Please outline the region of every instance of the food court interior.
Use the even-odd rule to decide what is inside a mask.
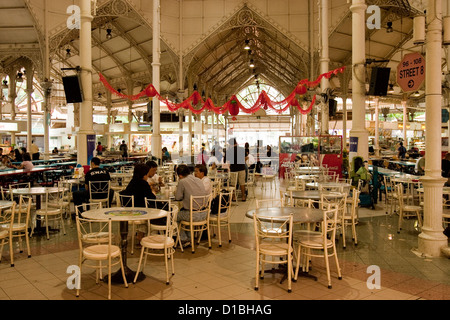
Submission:
[[[95,0],[2,0],[0,7],[0,65],[1,87],[0,116],[0,146],[12,164],[2,163],[0,174],[2,188],[0,242],[0,300],[108,300],[108,280],[96,282],[96,271],[82,267],[79,296],[71,285],[72,267],[78,266],[80,249],[72,192],[83,186],[82,180],[94,155],[101,160],[101,167],[110,171],[115,196],[112,207],[120,207],[117,196],[131,178],[133,165],[154,159],[168,189],[154,190],[157,196],[172,198],[179,180],[175,168],[185,163],[191,170],[204,160],[216,195],[229,190],[236,196],[227,209],[231,239],[222,227],[220,245],[218,230],[211,227],[211,246],[204,234],[196,248],[177,246],[170,260],[176,267],[167,284],[164,257],[149,257],[143,270],[144,278],[125,287],[122,280],[112,284],[111,299],[121,300],[450,300],[450,255],[448,250],[449,202],[448,161],[450,70],[448,66],[450,38],[449,1],[389,0],[275,0]],[[19,194],[14,190],[22,182],[44,190],[42,194],[22,193],[31,197],[29,231],[41,227],[30,237],[27,251],[25,237],[11,237],[11,246],[2,243],[10,235],[7,222]],[[229,138],[235,138],[238,146],[248,149],[244,195],[228,163],[218,160],[217,165],[210,166],[211,152],[229,149]],[[112,222],[113,241],[125,256],[127,269],[137,271],[142,244],[136,238],[135,223],[129,221],[127,237],[121,234],[123,223]],[[50,201],[45,188],[63,188],[68,204],[59,222],[39,220]],[[269,245],[264,277],[255,276],[258,250],[264,250],[256,235],[258,209],[265,218],[262,238],[278,237],[294,228],[288,239],[273,239]],[[30,173],[21,169],[14,150],[24,148],[32,154],[32,143],[39,148]],[[270,251],[278,240],[280,249],[291,243],[292,273],[282,268],[281,257]],[[293,214],[294,224],[281,225],[279,216],[271,233],[267,224],[274,210],[281,216]],[[315,248],[319,255],[328,252],[329,258],[305,256]],[[340,194],[330,203],[325,206],[326,194]],[[319,221],[311,220],[308,214],[320,211]],[[263,211],[264,200],[273,200],[269,210]],[[125,143],[129,153],[124,157],[120,144]],[[148,231],[145,223],[136,226]]]

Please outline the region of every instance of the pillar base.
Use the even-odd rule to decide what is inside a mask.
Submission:
[[[420,179],[424,188],[424,218],[422,230],[418,237],[418,252],[425,257],[438,257],[442,256],[442,247],[448,247],[448,238],[443,234],[442,219],[442,192],[443,186],[447,179],[440,177],[433,177],[425,176]]]

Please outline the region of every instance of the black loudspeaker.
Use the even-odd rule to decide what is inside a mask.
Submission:
[[[148,112],[144,113],[144,121],[147,122],[152,122],[152,116],[153,102],[151,101],[147,103],[147,111]]]
[[[62,78],[67,103],[79,103],[83,102],[83,96],[80,79],[78,75],[73,75],[75,76],[66,76]]]
[[[337,101],[333,99],[329,99],[328,101],[329,107],[329,117],[334,117],[336,115],[337,109]]]
[[[370,83],[368,95],[377,96],[386,96],[387,94],[389,80],[390,68],[380,67],[373,67],[372,70]]]

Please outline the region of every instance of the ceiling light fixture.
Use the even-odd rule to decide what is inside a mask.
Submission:
[[[71,57],[71,50],[72,49],[68,48],[66,50],[66,57],[67,59]]]
[[[392,33],[393,31],[392,22],[390,21],[388,21],[387,24],[386,32],[388,33]]]
[[[418,91],[417,91],[412,94],[410,95],[413,97],[419,97],[420,96],[420,92]]]
[[[19,72],[17,74],[17,82],[23,82],[23,77],[22,79],[23,73]]]
[[[245,44],[244,49],[246,50],[250,50],[251,48],[249,44],[250,42],[251,41],[247,39],[246,41],[245,39]]]
[[[2,89],[8,89],[9,87],[8,86],[8,82],[5,78],[5,80],[3,80],[2,87]]]
[[[112,29],[109,28],[105,31],[107,31],[106,37],[108,40],[112,39]]]
[[[255,66],[254,60],[252,58],[249,63],[249,67],[252,68],[256,67]]]

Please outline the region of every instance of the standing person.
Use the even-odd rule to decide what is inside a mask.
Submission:
[[[202,182],[205,188],[205,191],[208,193],[206,194],[211,194],[212,192],[212,185],[211,181],[207,175],[207,167],[203,164],[197,164],[194,169],[194,173],[195,177],[199,178]]]
[[[398,154],[398,158],[401,159],[405,159],[406,154],[407,150],[406,149],[403,145],[403,142],[400,141],[399,143]]]
[[[190,196],[204,196],[208,195],[201,180],[191,174],[189,169],[186,165],[182,164],[177,167],[176,172],[179,178],[179,180],[176,191],[175,196],[175,201],[182,201],[182,207],[179,212],[177,218],[177,222],[184,221],[190,221]],[[181,229],[180,236],[183,247],[188,247],[190,244],[190,237],[187,231]],[[193,216],[193,221],[199,221],[204,220],[206,216],[206,212],[199,215]],[[197,207],[192,209],[198,209]]]
[[[39,147],[36,145],[34,140],[32,140],[32,143],[30,147],[30,153],[32,157],[32,160],[39,160],[40,156],[40,154]]]
[[[97,155],[102,155],[103,147],[100,141],[99,141],[96,149],[97,153]]]
[[[241,190],[242,197],[242,201],[246,201],[245,184],[246,183],[245,178],[245,168],[246,170],[245,161],[245,151],[243,147],[239,147],[235,138],[231,138],[229,141],[229,147],[226,151],[226,156],[225,161],[230,163],[230,172],[237,172],[238,174],[237,181]],[[234,185],[234,181],[230,182]],[[236,196],[234,193],[233,196],[235,198]],[[233,199],[234,202],[236,199]]]
[[[128,148],[126,142],[125,144],[125,140],[122,140],[122,144],[120,145],[119,150],[122,152],[122,156],[124,159],[128,157]]]
[[[221,148],[218,142],[216,140],[214,147],[213,147],[215,154],[216,157],[220,164],[221,161],[222,163],[223,155],[221,151]]]
[[[171,159],[171,156],[167,148],[168,147],[163,147],[162,150],[162,160],[163,162],[168,161],[172,160]]]
[[[80,205],[84,203],[88,203],[90,198],[89,187],[89,181],[110,181],[111,179],[109,173],[106,169],[100,168],[100,159],[97,157],[93,157],[90,164],[92,168],[86,173],[85,178],[85,190],[73,191],[73,201],[75,206]],[[114,195],[114,191],[110,188],[109,197],[109,206],[111,207]]]

